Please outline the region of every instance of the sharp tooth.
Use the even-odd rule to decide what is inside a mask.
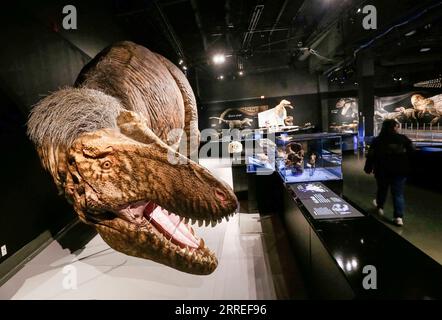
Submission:
[[[202,227],[204,222],[202,221],[204,220],[198,220],[198,226],[201,227]]]
[[[217,222],[216,220],[212,220],[211,222],[211,226],[213,227],[216,226]]]

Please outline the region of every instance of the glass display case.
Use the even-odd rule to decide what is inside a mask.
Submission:
[[[258,138],[257,139],[245,140],[245,159],[248,173],[269,174],[273,173],[275,170],[275,164],[276,144],[272,140],[265,138]]]
[[[285,183],[296,183],[310,181],[319,181],[338,180],[342,179],[342,139],[340,135],[324,133],[320,134],[292,135],[287,134],[276,137],[276,168],[283,179]]]

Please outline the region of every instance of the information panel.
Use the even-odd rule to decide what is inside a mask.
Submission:
[[[314,219],[330,219],[347,218],[364,217],[364,215],[349,204],[320,182],[313,183],[306,183],[292,184],[288,186],[293,190],[295,195],[302,203]]]

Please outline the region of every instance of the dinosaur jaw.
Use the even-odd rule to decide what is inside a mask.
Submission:
[[[202,240],[196,236],[193,229],[188,224],[188,220],[168,211],[160,206],[151,201],[138,201],[118,211],[117,215],[131,223],[142,226],[149,224],[154,228],[173,244],[182,248],[187,248],[190,250],[195,250],[204,245]]]
[[[205,245],[204,240],[196,235],[190,224],[197,223],[215,226],[218,221],[198,220],[182,217],[165,209],[151,201],[137,201],[112,213],[110,211],[94,223],[103,240],[116,250],[129,255],[152,260],[158,262],[187,273],[203,275],[212,273],[217,267],[217,259],[214,253]]]

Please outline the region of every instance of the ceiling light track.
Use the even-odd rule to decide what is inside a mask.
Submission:
[[[264,8],[264,5],[256,5],[254,9],[249,25],[248,30],[245,35],[243,41],[242,45],[242,49],[247,49],[250,45],[251,41],[253,37],[253,30],[254,32],[258,23]]]

